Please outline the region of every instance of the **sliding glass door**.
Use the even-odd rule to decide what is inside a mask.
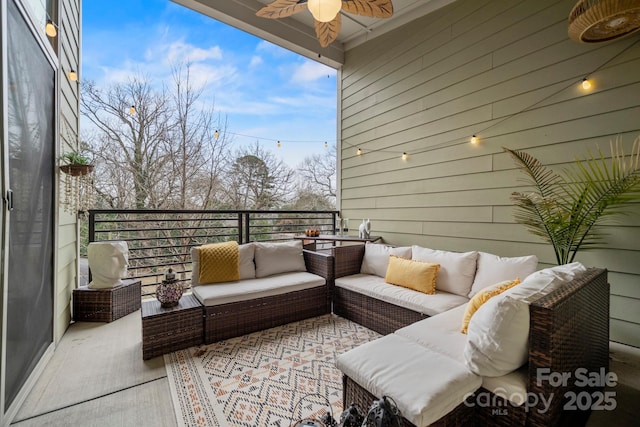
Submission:
[[[6,300],[4,305],[6,324],[4,344],[5,357],[4,376],[5,395],[4,408],[9,407],[53,340],[53,282],[54,211],[55,117],[55,71],[14,1],[9,0],[7,6],[6,61],[3,65],[7,83],[5,101],[7,138],[3,143],[5,158],[3,162],[3,176],[8,179],[4,186],[7,191],[4,216],[9,221],[8,234],[3,240],[8,254],[8,264],[3,266]]]

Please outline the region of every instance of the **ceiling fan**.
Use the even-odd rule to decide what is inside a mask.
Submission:
[[[259,10],[255,15],[265,18],[274,19],[287,17],[306,9],[310,11],[314,18],[314,24],[317,37],[322,47],[326,47],[337,39],[341,26],[341,11],[368,17],[383,18],[391,17],[393,13],[393,7],[392,0],[277,0]]]

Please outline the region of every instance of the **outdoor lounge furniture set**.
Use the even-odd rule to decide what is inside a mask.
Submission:
[[[585,269],[579,262],[538,271],[535,256],[504,258],[481,252],[458,253],[428,249],[417,246],[396,248],[378,244],[333,247],[329,253],[303,251],[301,240],[281,243],[254,243],[237,246],[234,262],[213,265],[240,265],[232,280],[224,281],[225,272],[213,271],[213,283],[205,279],[212,264],[204,262],[203,247],[192,249],[193,271],[193,295],[203,306],[203,342],[209,343],[295,321],[332,312],[386,335],[338,356],[337,367],[344,373],[343,402],[346,407],[353,403],[365,411],[374,399],[387,395],[392,397],[401,411],[406,426],[448,425],[572,425],[584,412],[563,410],[568,398],[584,391],[574,378],[578,369],[591,373],[608,369],[609,288],[606,269]],[[549,375],[570,375],[562,384],[549,380]]]
[[[529,425],[536,426],[579,425],[584,422],[585,412],[576,407],[576,397],[595,402],[594,390],[602,389],[602,382],[586,389],[580,375],[600,375],[608,370],[609,320],[609,288],[606,269],[588,269],[576,263],[535,271],[538,260],[534,257],[503,258],[482,252],[457,253],[414,247],[394,248],[368,244],[333,248],[335,260],[335,285],[333,291],[333,312],[387,335],[338,356],[337,367],[344,373],[343,404],[367,409],[373,400],[385,395],[392,397],[402,412],[406,426]],[[436,263],[435,293],[431,295],[387,283],[399,280],[393,273],[395,255],[406,258],[405,272],[418,267],[412,274],[420,281],[424,265]],[[469,320],[468,312],[477,309]]]

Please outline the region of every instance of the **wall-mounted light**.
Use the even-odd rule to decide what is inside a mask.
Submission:
[[[473,135],[470,140],[471,144],[475,144],[474,145],[478,143],[478,139],[476,135]]]
[[[582,81],[581,85],[584,90],[589,90],[592,86],[592,85],[589,79],[585,77]]]
[[[74,81],[74,82],[78,80],[78,77],[76,71],[72,69],[68,73],[68,77],[70,81]]]
[[[56,37],[57,33],[57,30],[56,26],[51,19],[48,19],[45,26],[45,33],[50,37]]]
[[[136,114],[136,109],[134,105],[130,105],[132,106],[129,109],[129,113],[133,115]]]
[[[405,151],[402,155],[402,160],[406,161],[408,159],[408,155]]]
[[[362,151],[359,147],[356,152],[356,153],[358,156],[362,155]]]
[[[324,22],[329,22],[333,20],[339,12],[342,6],[342,0],[308,0],[307,5],[309,10],[313,16],[317,21]]]

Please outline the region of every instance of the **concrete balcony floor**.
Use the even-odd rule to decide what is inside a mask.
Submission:
[[[147,361],[142,361],[140,310],[111,323],[94,323],[80,322],[72,324],[60,343],[55,353],[16,416],[12,425],[21,426],[133,426],[137,427],[154,426],[177,426],[172,404],[163,356]],[[618,385],[612,389],[616,394],[617,408],[613,411],[593,411],[586,426],[592,427],[637,426],[637,405],[640,400],[640,349],[611,342],[610,351],[610,371],[615,372],[619,378]]]

